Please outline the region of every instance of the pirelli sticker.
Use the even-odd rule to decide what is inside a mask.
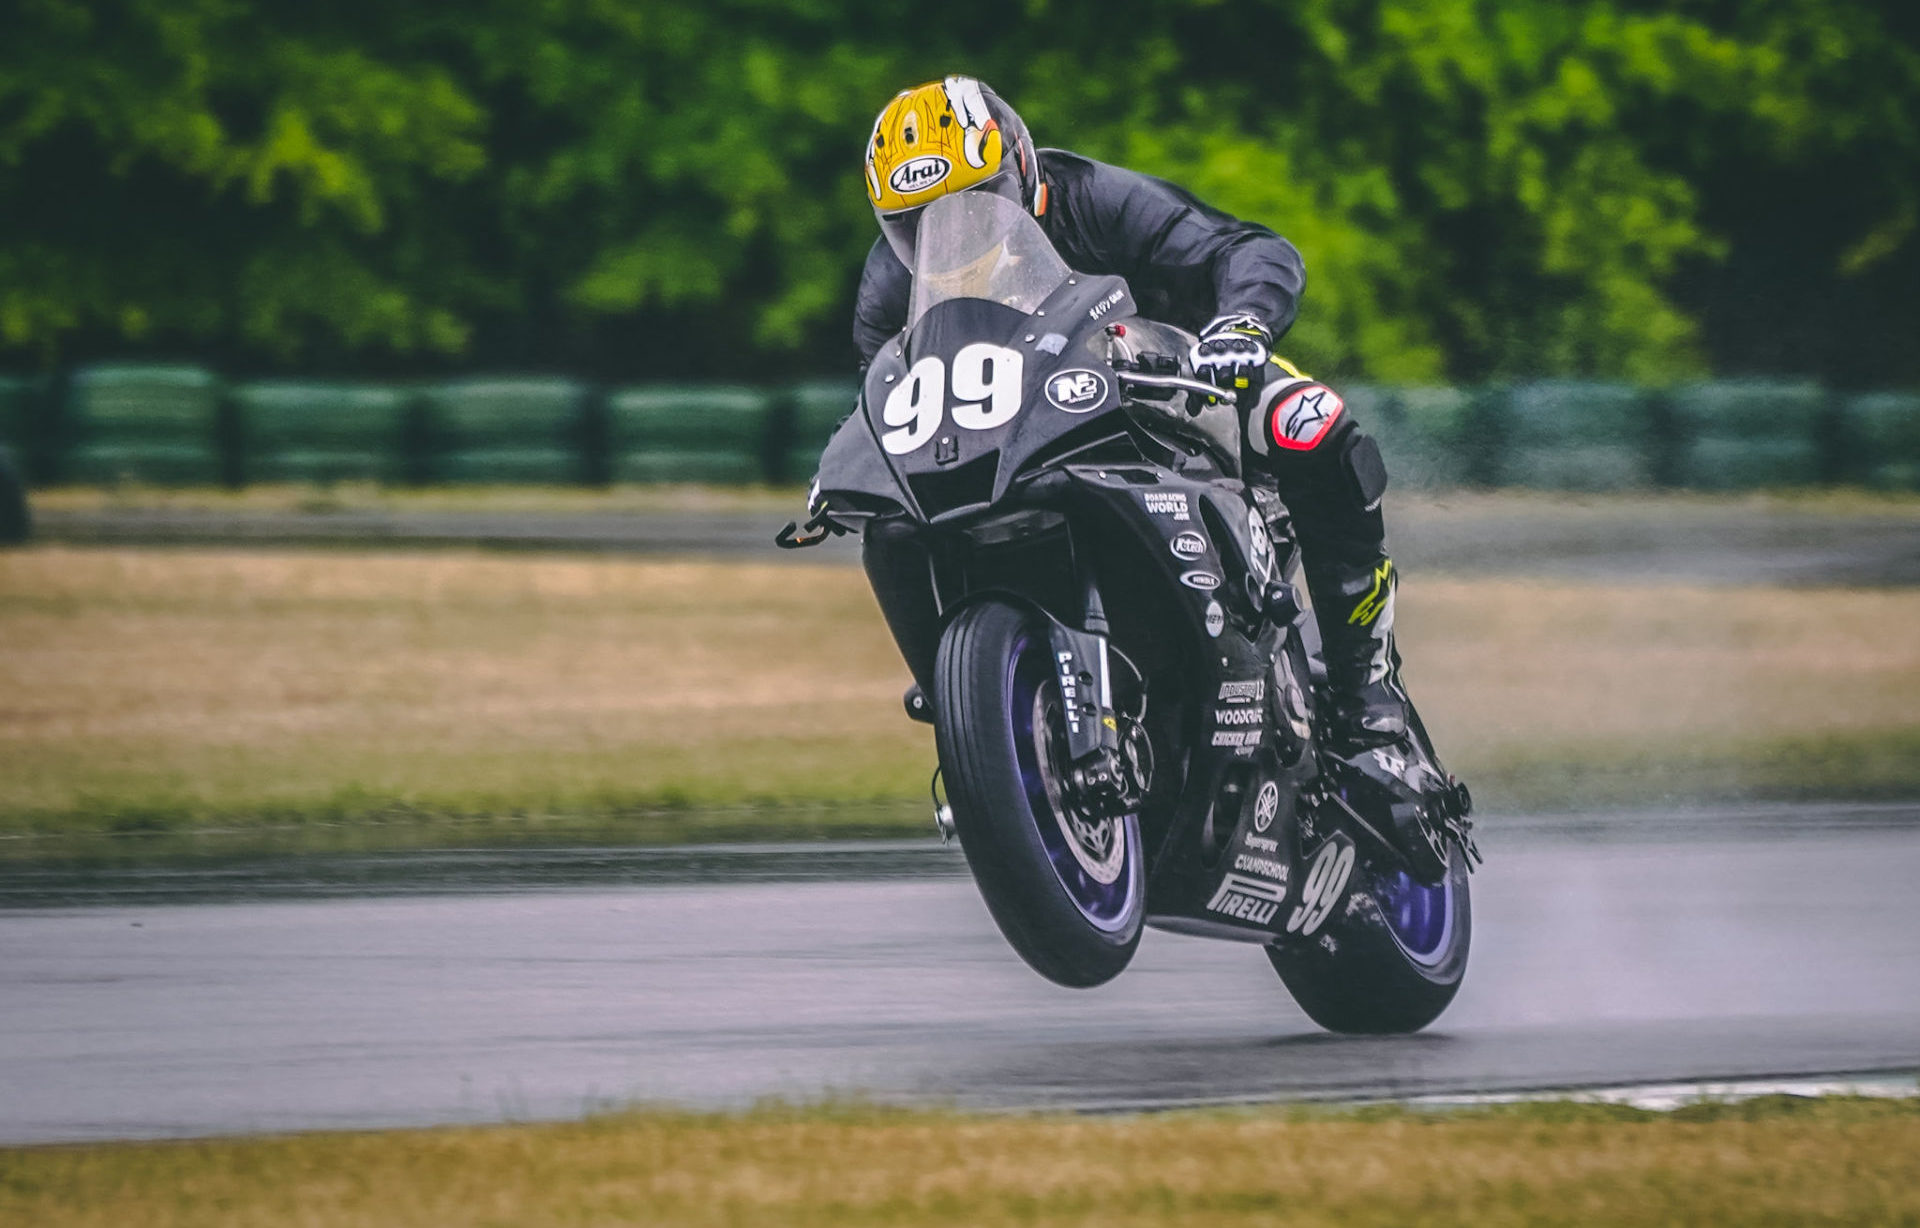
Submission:
[[[1238,873],[1228,873],[1206,906],[1207,910],[1236,920],[1265,925],[1271,922],[1286,899],[1287,888],[1285,884]]]

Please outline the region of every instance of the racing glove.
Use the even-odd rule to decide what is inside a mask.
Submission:
[[[1203,329],[1190,354],[1191,365],[1197,377],[1236,394],[1257,395],[1268,373],[1272,337],[1268,329],[1251,315],[1217,317]]]

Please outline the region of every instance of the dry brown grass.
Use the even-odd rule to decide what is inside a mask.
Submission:
[[[1920,726],[1920,593],[1912,590],[1798,590],[1529,582],[1424,580],[1409,584],[1403,617],[1408,677],[1432,726],[1476,758],[1528,755],[1593,743],[1639,755],[1695,746],[1713,750],[1811,736],[1891,734]]]
[[[919,798],[933,762],[929,735],[897,706],[906,677],[857,571],[709,563],[438,553],[39,549],[0,555],[0,829],[226,823],[406,810],[433,814],[601,812],[658,804]],[[1577,800],[1619,787],[1912,793],[1920,778],[1920,594],[1427,579],[1406,585],[1401,616],[1410,680],[1452,766],[1498,797],[1550,802],[1569,780]]]
[[[1134,1119],[980,1118],[862,1111],[762,1112],[741,1118],[643,1115],[556,1126],[0,1151],[0,1222],[61,1228],[305,1225],[314,1228],[559,1224],[786,1225],[910,1224],[1305,1225],[1688,1223],[1916,1223],[1920,1205],[1920,1108],[1842,1101],[1654,1116],[1618,1110],[1556,1106],[1434,1117],[1402,1113],[1306,1118],[1282,1113],[1190,1114]]]
[[[172,801],[212,813],[319,805],[344,794],[426,807],[535,809],[680,795],[695,799],[895,797],[925,781],[930,740],[897,709],[905,674],[857,577],[826,569],[447,555],[45,550],[0,556],[0,749],[10,767],[0,785],[0,813],[56,812]]]

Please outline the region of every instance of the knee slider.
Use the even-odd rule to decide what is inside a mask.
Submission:
[[[1273,458],[1316,452],[1348,417],[1342,399],[1328,387],[1313,381],[1296,379],[1269,384],[1247,415],[1245,426],[1247,447],[1257,454]]]
[[[1376,441],[1369,435],[1354,429],[1349,434],[1341,453],[1341,466],[1347,479],[1348,491],[1361,511],[1370,512],[1377,510],[1388,487],[1388,476],[1384,461]]]
[[[1300,499],[1337,501],[1360,513],[1376,512],[1388,486],[1388,474],[1376,440],[1359,429],[1339,396],[1324,385],[1310,381],[1293,381],[1267,391],[1246,422],[1249,448],[1263,457],[1291,503]]]

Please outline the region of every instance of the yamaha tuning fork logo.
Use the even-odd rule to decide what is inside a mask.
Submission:
[[[1253,819],[1255,832],[1265,833],[1272,825],[1279,809],[1279,789],[1274,781],[1266,781],[1256,797]]]

